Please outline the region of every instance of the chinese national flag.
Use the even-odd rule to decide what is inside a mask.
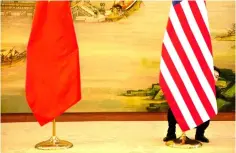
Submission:
[[[62,114],[69,108],[81,100],[81,91],[80,72],[78,48],[69,1],[37,1],[35,11],[32,27],[27,49],[27,58],[26,81],[26,98],[29,106],[38,122],[42,126],[51,121],[56,117]]]

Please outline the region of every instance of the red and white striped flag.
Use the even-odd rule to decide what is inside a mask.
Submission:
[[[161,71],[160,76],[160,85],[163,91],[169,105],[182,131],[186,131],[192,129],[210,119],[217,114],[217,106],[215,93],[215,89],[213,59],[212,49],[206,5],[204,0],[184,0],[180,1],[173,1],[171,7],[167,26],[163,41],[161,62],[160,66]]]

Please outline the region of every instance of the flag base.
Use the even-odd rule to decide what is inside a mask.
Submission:
[[[202,143],[196,140],[193,140],[189,138],[184,134],[182,136],[174,140],[173,140],[166,142],[166,145],[170,147],[177,148],[189,149],[198,148],[202,146]]]
[[[56,150],[67,149],[73,147],[73,144],[67,141],[58,139],[56,136],[52,136],[49,140],[41,142],[35,145],[35,148],[41,150]]]

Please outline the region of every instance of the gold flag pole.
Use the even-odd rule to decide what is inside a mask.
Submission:
[[[56,122],[54,118],[53,122],[53,126],[52,131],[53,129],[52,133],[54,134],[52,134],[55,138],[56,134]]]
[[[67,149],[73,147],[73,144],[71,142],[63,140],[60,140],[56,135],[56,122],[54,118],[53,123],[52,134],[51,138],[45,141],[43,141],[35,145],[36,150],[37,149],[44,150],[52,150]],[[48,0],[48,3],[52,2],[50,1],[52,0]]]
[[[52,150],[67,149],[73,147],[73,144],[70,142],[64,140],[60,140],[56,135],[56,123],[55,118],[53,121],[52,136],[49,140],[44,141],[37,144],[35,146],[36,149],[45,150]]]
[[[187,137],[185,132],[183,132],[181,136],[178,138],[174,140],[167,141],[166,144],[167,146],[175,148],[185,148],[187,149],[198,148],[202,146],[202,143],[196,140],[191,139]]]

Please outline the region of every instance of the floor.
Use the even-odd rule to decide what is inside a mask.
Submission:
[[[2,137],[2,153],[79,153],[168,153],[172,152],[177,153],[235,153],[235,122],[231,121],[212,121],[206,132],[206,136],[212,141],[206,145],[205,142],[201,148],[191,149],[187,149],[171,148],[165,145],[165,144],[162,140],[166,133],[167,125],[167,121],[143,122],[132,122],[62,122],[56,123],[57,136],[62,139],[72,142],[74,146],[68,150],[50,151],[35,150],[34,145],[49,138],[52,134],[52,124],[48,124],[42,128],[36,122],[28,123],[1,123]],[[187,137],[194,138],[195,130],[187,131]],[[181,135],[180,129],[177,127],[177,136]]]

